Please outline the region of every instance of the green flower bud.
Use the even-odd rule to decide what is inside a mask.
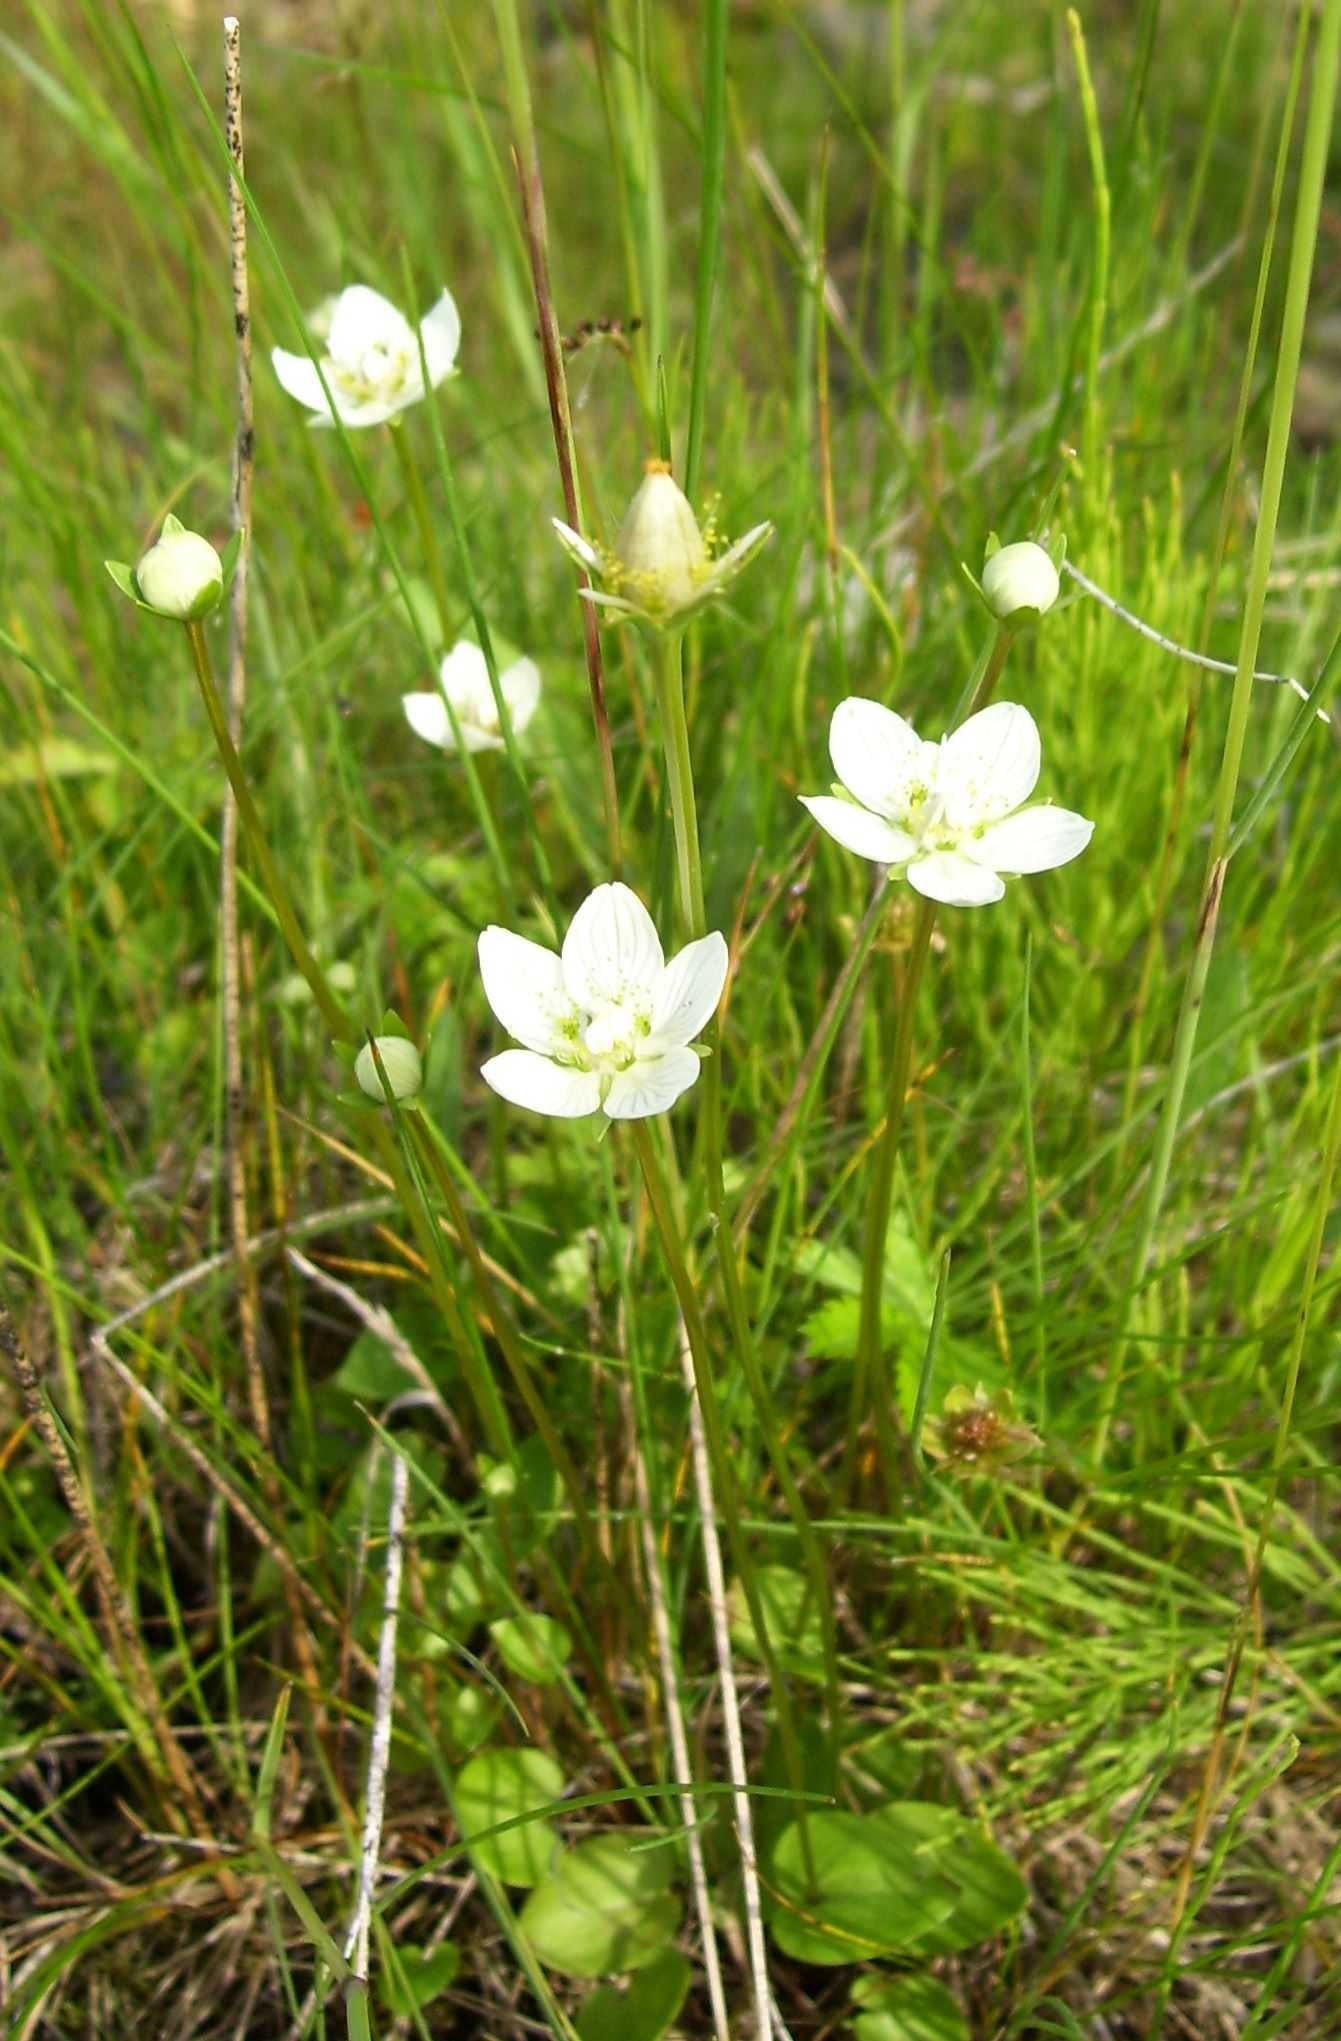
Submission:
[[[1031,541],[1008,544],[992,554],[985,563],[981,579],[982,592],[994,614],[1004,622],[1024,611],[1031,611],[1040,616],[1050,609],[1058,597],[1060,586],[1057,568],[1043,547]]]
[[[174,516],[166,517],[160,538],[140,562],[134,577],[140,598],[145,605],[166,618],[184,621],[197,621],[215,607],[222,597],[224,584],[223,564],[212,545],[203,537],[184,528]]]
[[[628,506],[614,551],[629,576],[643,578],[649,591],[658,594],[664,607],[672,610],[693,602],[709,566],[705,543],[692,507],[674,479],[667,463],[649,460],[644,479]]]
[[[385,1073],[387,1087],[397,1101],[414,1099],[422,1087],[422,1058],[413,1043],[401,1036],[385,1035],[375,1037],[375,1046]],[[360,1051],[355,1063],[355,1077],[363,1092],[383,1104],[386,1098],[381,1074],[374,1059],[374,1044],[369,1043]]]

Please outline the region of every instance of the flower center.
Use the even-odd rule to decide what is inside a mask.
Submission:
[[[585,1017],[575,1018],[571,1028],[565,1030],[572,1044],[571,1060],[578,1068],[610,1074],[628,1069],[638,1059],[650,1034],[650,1016],[638,1006],[616,1001]]]
[[[410,372],[410,358],[402,351],[394,350],[378,342],[351,361],[326,360],[323,365],[327,378],[352,401],[363,402],[396,395],[406,386]]]

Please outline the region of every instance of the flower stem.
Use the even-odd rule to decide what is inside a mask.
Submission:
[[[422,478],[403,420],[394,420],[388,428],[417,525],[437,609],[443,646],[447,647],[452,637],[451,609],[436,533]],[[444,703],[454,744],[494,873],[503,910],[510,911],[513,899],[511,869],[503,852],[493,809],[484,788],[474,754],[466,746],[456,709],[440,683],[434,662],[432,679]]]
[[[357,1034],[305,939],[287,891],[271,854],[260,818],[245,777],[240,759],[229,733],[225,712],[219,695],[201,622],[196,619],[185,624],[193,665],[217,749],[236,800],[238,812],[281,931],[294,962],[310,988],[325,1021],[337,1039],[352,1042]]]
[[[758,1647],[766,1668],[777,1708],[779,1734],[791,1788],[799,1795],[804,1791],[804,1775],[788,1683],[777,1659],[742,1528],[735,1470],[726,1450],[707,1334],[697,1291],[685,1255],[665,1178],[658,1162],[651,1134],[642,1120],[629,1122],[650,1206],[688,1340],[707,1450],[726,1528],[733,1564],[747,1603]],[[798,1815],[808,1874],[813,1883],[814,1872],[803,1803],[798,1802]]]
[[[873,1407],[881,1457],[890,1494],[898,1494],[902,1484],[897,1464],[896,1434],[883,1361],[882,1308],[886,1246],[898,1149],[908,1085],[916,1001],[935,918],[935,902],[923,899],[919,904],[905,970],[891,1063],[885,1119],[867,1201],[863,1257],[859,1341],[852,1382],[848,1432],[838,1490],[841,1499],[850,1497],[858,1443],[869,1408]]]
[[[657,694],[662,725],[676,852],[680,902],[684,922],[691,940],[706,934],[706,917],[696,805],[684,696],[682,631],[676,630],[657,634]]]
[[[734,1231],[727,1213],[723,1172],[722,1071],[718,1033],[715,1022],[707,1035],[711,1054],[703,1069],[700,1109],[701,1145],[720,1274],[735,1355],[740,1364],[770,1462],[792,1519],[821,1625],[830,1720],[836,1732],[840,1706],[835,1625],[828,1562],[788,1463],[782,1429],[758,1355],[737,1257]],[[681,909],[691,940],[707,933],[701,859],[683,685],[682,660],[683,634],[665,634],[659,645],[658,690],[677,855]]]

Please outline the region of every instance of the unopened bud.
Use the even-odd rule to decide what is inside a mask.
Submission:
[[[987,559],[982,572],[981,585],[988,604],[999,619],[1007,621],[1024,611],[1032,611],[1038,615],[1046,613],[1056,601],[1060,590],[1058,571],[1048,553],[1034,541],[1011,543],[1000,548]]]
[[[141,601],[163,617],[184,621],[197,621],[217,605],[223,593],[223,567],[219,556],[208,540],[182,526],[171,514],[165,520],[160,539],[140,561],[135,577]]]
[[[365,1044],[355,1062],[355,1078],[364,1093],[380,1102],[385,1102],[386,1090],[374,1056],[374,1045],[385,1075],[386,1087],[398,1102],[415,1098],[422,1086],[422,1058],[413,1043],[401,1036],[377,1036],[374,1043]]]
[[[692,507],[664,462],[652,461],[623,518],[615,548],[617,559],[629,577],[638,577],[668,610],[692,603],[708,570],[707,548]]]

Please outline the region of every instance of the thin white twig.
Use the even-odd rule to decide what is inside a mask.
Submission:
[[[1184,662],[1208,671],[1233,676],[1237,670],[1234,663],[1216,659],[1183,646],[1144,621],[1101,588],[1068,560],[1063,562],[1063,570],[1085,592],[1140,635]],[[1266,671],[1253,671],[1253,681],[1289,687],[1304,703],[1309,701],[1309,692],[1300,681],[1290,676]],[[1329,726],[1331,719],[1327,711],[1319,707],[1315,712],[1318,720]]]
[[[682,1789],[680,1805],[690,1868],[690,1879],[700,1924],[704,1964],[716,2041],[730,2041],[729,2025],[696,1804],[693,1798],[691,1762],[685,1728],[655,1527],[653,1523],[646,1466],[640,1443],[635,1445],[633,1459],[640,1528],[676,1786]],[[632,1427],[631,1398],[624,1398]]]
[[[678,1327],[682,1371],[689,1399],[691,1454],[700,1515],[705,1574],[721,1690],[727,1756],[742,1873],[742,1882],[758,2041],[771,2041],[774,2034],[760,1887],[756,1860],[740,1710],[729,1631],[726,1589],[711,1473],[687,1331],[681,1319]]]
[[[368,1762],[364,1818],[355,1904],[343,1950],[357,1976],[367,1982],[369,1928],[380,1857],[393,1710],[404,1537],[408,1496],[408,1465],[403,1455],[393,1451],[391,1488],[387,1520],[387,1551],[372,1730]]]

